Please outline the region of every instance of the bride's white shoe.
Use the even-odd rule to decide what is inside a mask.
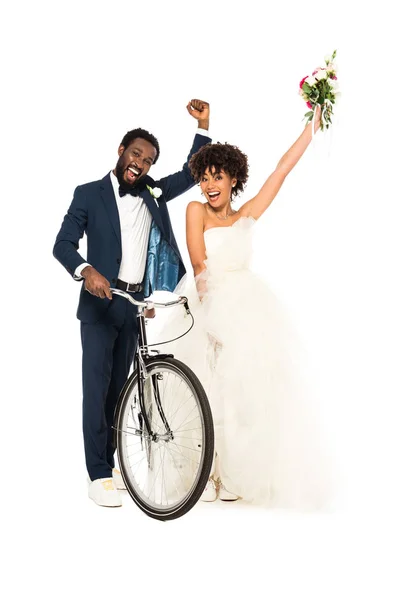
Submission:
[[[226,489],[222,482],[221,481],[219,488],[219,496],[220,500],[225,501],[235,501],[241,498],[237,495],[231,492]]]
[[[216,500],[217,498],[217,490],[215,482],[212,478],[209,478],[209,479],[203,493],[200,498],[201,501],[206,502],[212,502]]]

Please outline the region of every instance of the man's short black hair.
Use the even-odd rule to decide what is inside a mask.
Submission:
[[[151,144],[155,148],[157,153],[153,163],[154,165],[158,159],[160,154],[160,150],[159,143],[157,139],[154,135],[150,133],[146,130],[141,128],[137,128],[127,132],[123,138],[120,144],[126,149],[135,139],[140,138],[145,140]]]

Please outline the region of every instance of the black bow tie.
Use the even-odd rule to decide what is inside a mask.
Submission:
[[[144,190],[146,186],[146,179],[145,177],[140,179],[140,180],[141,181],[135,182],[134,186],[119,185],[119,190],[118,188],[119,196],[122,197],[126,195],[126,194],[130,194],[133,196],[139,196]]]
[[[137,195],[138,191],[138,189],[136,188],[128,188],[120,186],[119,187],[119,196],[122,197],[127,194],[130,194],[134,196]]]

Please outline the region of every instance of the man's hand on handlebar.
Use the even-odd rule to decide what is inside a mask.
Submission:
[[[96,296],[103,299],[105,298],[112,299],[112,294],[110,289],[110,285],[109,281],[98,272],[93,266],[88,266],[83,269],[81,274],[85,280],[85,287],[87,291]]]

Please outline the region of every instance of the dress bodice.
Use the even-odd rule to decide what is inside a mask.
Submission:
[[[206,260],[207,270],[214,275],[223,272],[240,270],[249,268],[252,254],[252,230],[255,220],[251,217],[242,217],[231,226],[225,227],[224,226],[211,228],[205,231],[204,236],[205,241],[207,258]]]

